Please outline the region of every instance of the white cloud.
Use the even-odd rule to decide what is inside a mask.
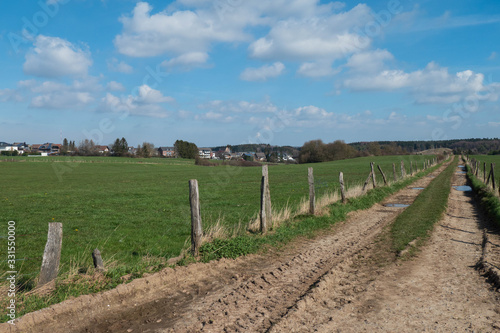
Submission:
[[[131,17],[124,17],[120,18],[125,30],[115,38],[114,43],[120,53],[135,57],[149,57],[164,54],[180,55],[195,52],[206,52],[209,48],[211,42],[226,42],[241,41],[248,37],[240,30],[227,29],[222,22],[215,21],[213,16],[204,12],[196,12],[188,10],[182,11],[176,11],[171,14],[165,11],[151,15],[152,6],[144,2],[138,2]]]
[[[86,76],[89,68],[92,64],[92,60],[89,51],[77,47],[66,40],[56,37],[50,37],[38,35],[34,43],[34,48],[26,54],[26,60],[23,67],[25,74],[49,78],[67,76]]]
[[[79,108],[85,106],[94,101],[93,97],[90,93],[86,92],[74,92],[68,91],[63,94],[45,94],[34,97],[30,103],[30,107],[38,108],[51,109],[70,109]]]
[[[443,68],[432,62],[423,69],[408,73],[401,70],[384,70],[378,73],[365,73],[355,74],[344,80],[344,86],[355,91],[393,91],[406,88],[410,91],[417,103],[428,104],[446,104],[467,101],[471,99],[475,101],[493,101],[497,100],[500,92],[500,84],[496,83],[489,84],[485,84],[483,74],[467,70],[453,74],[449,72],[447,68]]]
[[[41,83],[33,80],[21,81],[19,84],[22,89],[27,89],[32,95],[30,107],[48,109],[78,109],[89,105],[95,101],[97,96],[103,89],[97,78],[92,77],[88,77],[83,80],[76,80],[70,85],[52,81],[45,81]]]
[[[364,49],[370,45],[369,40],[361,39],[360,35],[354,32],[354,28],[360,28],[371,19],[369,6],[360,4],[349,11],[337,14],[310,17],[298,19],[294,18],[280,21],[273,26],[268,34],[252,43],[249,48],[250,55],[256,58],[270,60],[281,59],[300,61],[323,60],[327,59],[331,61],[345,57],[354,52]]]
[[[493,60],[497,58],[497,52],[495,52],[493,51],[488,58],[488,60]]]
[[[164,118],[169,116],[171,112],[169,112],[159,104],[175,101],[172,97],[165,96],[159,91],[154,89],[144,84],[143,86],[139,87],[137,96],[130,95],[122,97],[118,97],[108,92],[105,97],[101,101],[101,105],[100,109],[104,111],[108,111],[125,114],[129,114],[157,118]]]
[[[297,72],[300,75],[308,77],[323,77],[337,75],[340,71],[340,69],[333,69],[330,61],[318,61],[314,62],[306,62],[302,64]]]
[[[133,72],[133,67],[126,63],[115,58],[114,58],[107,62],[108,69],[113,72],[117,72],[129,74]]]
[[[202,110],[207,110],[218,113],[244,113],[248,114],[265,113],[274,113],[278,111],[278,107],[276,106],[268,100],[260,103],[255,102],[241,101],[227,101],[215,100],[207,103],[198,105],[198,108]]]
[[[161,62],[161,66],[169,68],[178,67],[187,70],[191,69],[194,67],[199,67],[204,65],[207,61],[209,57],[206,52],[190,52],[181,55],[177,57]]]
[[[19,102],[23,101],[23,97],[22,96],[17,90],[13,89],[0,89],[0,101],[3,102],[8,102],[12,101],[15,102]]]
[[[282,74],[285,68],[284,64],[280,62],[276,62],[271,65],[265,65],[261,67],[257,68],[248,68],[243,71],[240,75],[240,79],[247,81],[265,81],[270,78],[275,78]]]
[[[110,81],[107,85],[107,89],[111,90],[112,91],[124,91],[125,89],[125,88],[121,83],[114,81]]]
[[[379,71],[383,69],[386,61],[393,60],[394,58],[392,54],[386,50],[376,49],[378,50],[362,52],[354,54],[348,59],[347,66],[353,71],[367,73],[371,73]]]

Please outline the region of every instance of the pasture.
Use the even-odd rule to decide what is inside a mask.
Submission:
[[[188,179],[197,179],[199,183],[203,228],[218,223],[230,230],[240,225],[242,232],[259,211],[261,167],[237,167],[227,166],[211,167],[195,166],[193,160],[171,159],[139,159],[100,157],[14,157],[0,160],[0,172],[2,176],[0,236],[7,234],[7,221],[16,221],[16,246],[19,274],[28,279],[36,277],[40,268],[49,222],[63,222],[63,248],[61,262],[61,271],[66,271],[75,266],[91,265],[90,251],[99,247],[105,261],[113,261],[127,273],[148,258],[169,258],[177,256],[189,242],[190,232],[190,213],[188,191]],[[347,188],[363,184],[370,171],[369,163],[373,161],[382,167],[388,179],[392,180],[392,164],[396,163],[398,174],[400,161],[404,161],[408,173],[410,161],[417,162],[420,171],[424,159],[433,157],[412,155],[361,158],[316,164],[294,165],[273,165],[269,167],[269,176],[273,210],[279,210],[287,206],[294,210],[298,209],[299,204],[308,194],[307,167],[314,167],[316,197],[338,191],[338,172],[343,171]],[[5,257],[7,246],[0,246],[0,256]],[[382,178],[377,170],[377,181],[382,186]]]

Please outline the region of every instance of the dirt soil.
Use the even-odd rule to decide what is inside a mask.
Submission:
[[[1,323],[0,332],[249,332],[421,332],[425,331],[448,332],[487,332],[500,331],[500,313],[499,292],[474,267],[481,256],[482,230],[486,223],[475,207],[471,194],[452,189],[447,212],[442,221],[436,226],[431,238],[423,249],[411,260],[398,259],[390,249],[387,228],[393,220],[404,208],[384,207],[383,203],[402,203],[411,204],[420,191],[406,188],[368,210],[351,213],[348,219],[313,239],[299,239],[282,251],[271,251],[262,255],[252,255],[232,260],[225,259],[205,264],[200,263],[163,271],[100,294],[79,297],[24,316],[16,321],[16,326]],[[498,231],[488,227],[489,247],[494,252],[500,249]],[[412,187],[426,187],[433,177],[425,177],[413,183]],[[454,185],[465,184],[465,176],[456,174],[453,181]],[[499,258],[493,254],[487,258]],[[500,262],[492,262],[497,268]],[[443,170],[442,166],[434,175]]]

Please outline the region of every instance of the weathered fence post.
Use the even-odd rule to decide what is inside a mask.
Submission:
[[[367,178],[363,186],[362,192],[363,190],[364,192],[369,182],[372,177],[372,173],[371,171]]]
[[[486,180],[486,162],[483,162],[483,181],[485,184]]]
[[[271,197],[269,183],[268,165],[263,165],[262,172],[262,176],[266,177],[265,178],[265,188],[266,186],[265,196],[266,204],[265,202],[266,214],[266,220],[267,226],[272,225],[272,214]]]
[[[376,177],[374,169],[374,162],[371,162],[370,165],[371,169],[371,173],[372,177],[373,188],[376,188]]]
[[[402,160],[401,163],[401,178],[404,178],[405,174],[404,166],[404,162]]]
[[[54,222],[49,224],[48,236],[43,256],[41,269],[40,276],[37,286],[38,287],[50,282],[56,278],[58,274],[59,267],[61,255],[62,243],[63,231],[62,227],[62,223]]]
[[[343,176],[343,172],[340,172],[339,177],[339,181],[340,185],[341,195],[342,203],[346,203],[345,189]]]
[[[413,176],[413,163],[414,162],[410,161],[410,175]]]
[[[100,251],[96,248],[92,253],[93,262],[94,266],[98,272],[102,272],[105,270],[103,262]]]
[[[494,191],[496,187],[495,180],[495,176],[494,171],[495,163],[491,163],[491,168],[492,184],[493,189]]]
[[[308,169],[308,176],[309,190],[310,208],[309,210],[310,214],[314,215],[315,213],[315,195],[314,180],[313,169],[314,168],[310,167]]]
[[[378,168],[382,175],[383,179],[385,185],[387,185],[387,180],[385,175],[380,166],[381,165],[377,165]]]
[[[260,229],[261,233],[265,234],[267,231],[267,222],[266,195],[266,177],[262,175],[261,182],[261,198],[260,205],[261,203],[260,216]]]
[[[480,165],[480,161],[476,161],[476,165],[475,174],[476,178],[478,175],[478,173]]]
[[[191,242],[192,246],[191,251],[194,256],[199,256],[199,248],[201,245],[202,235],[201,212],[199,197],[198,183],[196,179],[192,179],[194,180],[189,180],[189,190],[191,213]]]
[[[397,180],[396,174],[396,170],[395,163],[392,164],[393,168],[393,174],[394,182],[398,181]]]

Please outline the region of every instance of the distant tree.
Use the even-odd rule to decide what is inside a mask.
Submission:
[[[199,151],[197,146],[193,143],[181,140],[177,140],[174,145],[175,150],[177,154],[177,156],[181,157],[181,158],[194,159],[199,156]]]
[[[299,160],[300,163],[314,163],[326,161],[325,150],[325,145],[322,140],[313,140],[305,143],[302,147],[300,151]]]
[[[62,155],[66,155],[68,153],[69,149],[69,144],[67,138],[64,138],[61,148],[60,154],[61,153]]]
[[[85,139],[84,141],[81,141],[78,147],[78,154],[84,156],[94,156],[99,155],[98,150],[98,149],[95,144],[92,140]]]
[[[116,156],[128,156],[128,144],[125,138],[123,136],[121,139],[117,138],[113,144],[112,147],[113,155]]]
[[[154,152],[154,144],[152,143],[144,142],[142,146],[142,156],[146,158],[149,158],[153,156]]]

